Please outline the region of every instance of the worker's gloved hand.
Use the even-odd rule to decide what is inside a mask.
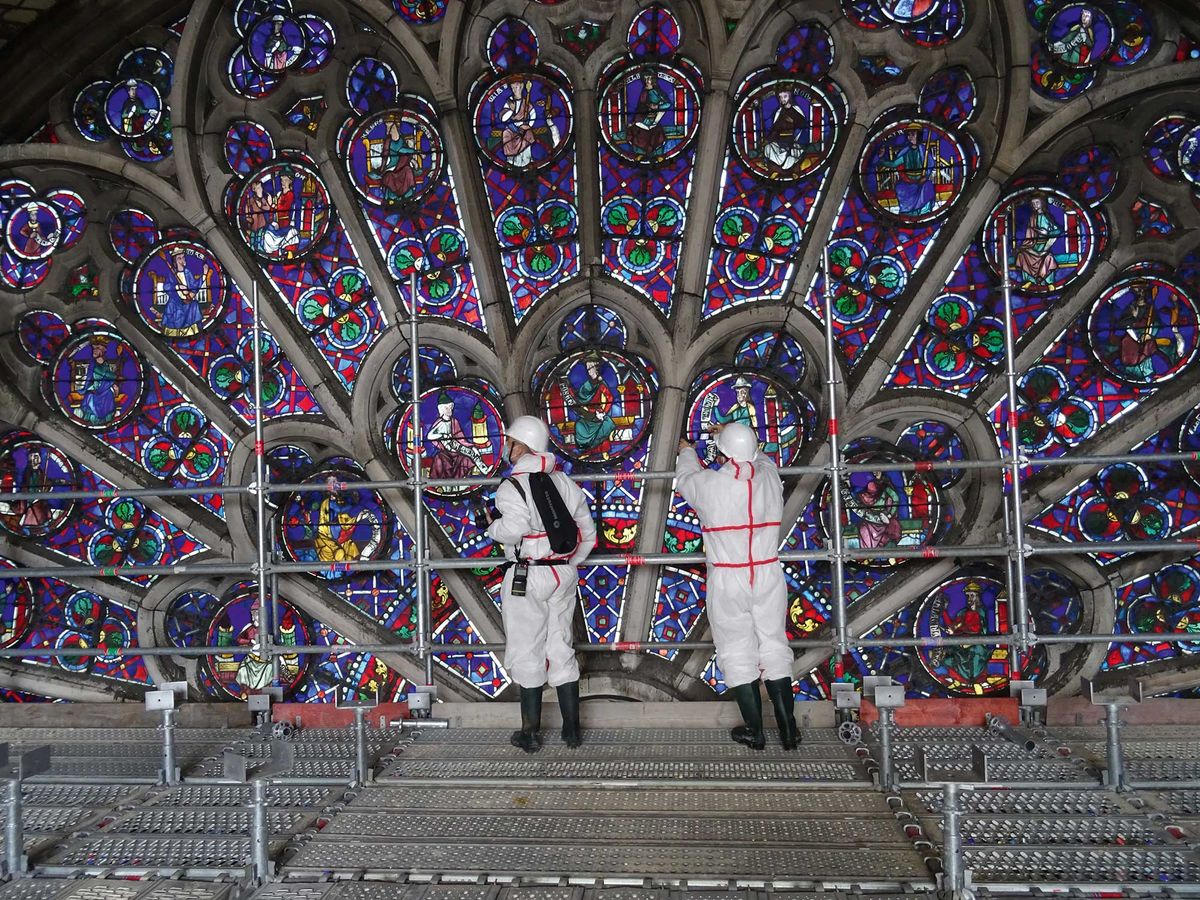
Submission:
[[[685,437],[681,437],[678,444],[678,451],[682,452],[687,449],[694,449],[694,444]]]
[[[486,530],[493,521],[500,517],[492,511],[487,503],[481,497],[474,497],[471,502],[473,517],[477,528],[482,531]]]

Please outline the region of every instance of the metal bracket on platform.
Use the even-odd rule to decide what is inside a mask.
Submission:
[[[898,786],[895,774],[892,745],[892,731],[895,709],[905,706],[905,694],[903,686],[893,684],[890,676],[867,676],[864,680],[864,691],[873,690],[873,701],[878,711],[881,755],[880,788],[886,791],[896,790]]]
[[[373,773],[370,763],[366,735],[366,713],[378,705],[378,696],[367,699],[358,699],[352,702],[343,703],[338,700],[337,707],[343,709],[352,709],[354,713],[355,757],[351,781],[351,787],[361,787],[373,779]]]
[[[1127,697],[1098,694],[1094,683],[1088,677],[1081,677],[1081,687],[1093,705],[1105,707],[1106,715],[1102,722],[1106,727],[1106,766],[1104,774],[1104,785],[1118,791],[1130,790],[1125,770],[1123,754],[1120,738],[1120,729],[1124,726],[1120,719],[1122,707],[1141,702],[1143,695],[1143,686],[1140,680],[1131,679],[1127,687],[1129,692]]]
[[[28,860],[24,852],[23,803],[23,781],[27,778],[49,772],[51,760],[51,749],[47,744],[16,756],[16,772],[11,774],[9,746],[5,743],[0,745],[0,767],[9,773],[5,801],[6,820],[5,833],[5,851],[3,863],[3,875],[14,879],[26,877],[28,873]]]
[[[1047,693],[1045,689],[1039,689],[1034,681],[1017,679],[1009,682],[1009,696],[1019,699],[1019,720],[1022,725],[1037,727],[1043,723],[1047,699]]]
[[[187,699],[187,682],[167,682],[157,686],[157,690],[146,692],[144,700],[146,710],[150,712],[160,712],[162,716],[162,760],[159,776],[162,784],[172,786],[180,783],[180,770],[177,764],[174,735],[175,723],[175,712],[177,703]]]

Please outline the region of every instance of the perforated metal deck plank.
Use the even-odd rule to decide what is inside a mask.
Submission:
[[[70,831],[82,823],[103,814],[103,809],[91,809],[84,807],[31,807],[22,809],[21,822],[25,834],[47,834]],[[6,811],[0,810],[0,832],[7,823]]]
[[[812,818],[807,816],[741,817],[701,817],[672,815],[673,809],[651,817],[634,817],[594,813],[588,816],[523,813],[514,814],[428,815],[354,812],[348,809],[335,817],[321,832],[322,839],[344,839],[368,841],[443,841],[469,842],[498,840],[587,844],[625,842],[680,845],[698,843],[706,845],[808,845],[819,846],[906,845],[905,837],[895,819]]]
[[[678,813],[723,815],[735,813],[745,813],[846,816],[860,814],[891,815],[882,794],[869,791],[752,791],[685,789],[639,789],[635,790],[543,787],[537,789],[499,788],[469,788],[430,786],[398,787],[377,783],[358,794],[349,807],[354,810],[381,808],[397,810],[555,811],[657,813],[667,810]]]
[[[234,889],[232,884],[177,880],[163,881],[137,881],[92,879],[82,880],[39,880],[23,879],[0,886],[0,900],[226,900]]]
[[[964,865],[971,869],[975,883],[1020,884],[1047,882],[1094,884],[1100,882],[1129,883],[1173,883],[1200,884],[1200,856],[1188,849],[1089,847],[1083,848],[1036,846],[1008,847],[976,847],[963,848]]]
[[[744,759],[704,762],[681,760],[644,761],[639,759],[603,760],[552,759],[522,754],[524,758],[457,761],[398,759],[376,779],[418,778],[427,779],[547,779],[650,780],[681,780],[699,782],[708,779],[734,779],[746,782],[760,780],[867,783],[865,770],[856,764],[831,762],[758,762],[752,751],[746,750]]]
[[[554,735],[548,738],[538,755],[539,759],[570,760],[605,760],[624,759],[632,755],[644,761],[676,760],[683,758],[690,762],[736,760],[775,760],[782,761],[805,760],[848,762],[856,759],[850,747],[839,744],[803,744],[793,751],[784,751],[781,746],[768,744],[764,751],[754,752],[729,740],[719,744],[707,743],[693,745],[596,743],[588,742],[576,749],[569,748]],[[521,759],[525,757],[524,751],[511,746],[507,736],[503,743],[493,744],[436,745],[417,742],[402,748],[402,758],[412,760],[436,759],[449,761],[487,759]]]
[[[25,807],[71,807],[108,808],[122,803],[135,801],[144,795],[147,788],[127,785],[57,784],[33,785],[26,784],[23,789],[23,803]]]
[[[703,744],[731,745],[728,728],[590,728],[586,726],[586,703],[584,709],[584,744],[619,744],[627,746],[640,746],[654,744],[667,744],[684,751],[692,745]],[[405,734],[420,743],[449,745],[488,744],[507,745],[513,728],[460,728],[422,729],[418,726]],[[802,744],[829,744],[842,746],[836,730],[831,728],[800,728]],[[765,730],[769,745],[778,743],[778,731],[768,726]],[[553,729],[544,729],[544,736],[553,736]]]
[[[192,785],[176,786],[148,800],[146,805],[156,807],[176,806],[181,807],[238,807],[247,805],[251,798],[251,787],[247,785]],[[272,786],[267,788],[267,803],[273,807],[287,807],[303,809],[318,809],[337,798],[338,794],[333,788],[296,786]]]
[[[132,866],[175,868],[235,868],[245,866],[250,854],[250,841],[244,838],[208,836],[201,838],[138,835],[134,836],[117,835],[93,837],[75,841],[38,863],[50,865],[115,867]],[[282,850],[284,842],[273,842],[269,853],[274,859]]]
[[[1068,815],[1089,816],[1136,815],[1139,811],[1118,795],[1108,791],[1071,789],[1055,790],[976,790],[960,793],[958,800],[960,810],[968,813],[1002,815],[1024,814],[1033,815]],[[918,791],[911,795],[915,798],[914,806],[927,812],[940,814],[942,807],[942,795],[940,791]]]
[[[157,725],[138,728],[46,727],[0,727],[0,741],[32,744],[60,741],[91,742],[110,745],[116,741],[123,745],[150,742],[161,744],[161,731]],[[220,743],[245,738],[253,733],[251,729],[237,728],[191,728],[179,726],[174,731],[176,743]]]
[[[763,849],[751,847],[647,847],[639,845],[535,846],[494,842],[483,845],[454,845],[419,843],[380,844],[324,840],[319,836],[304,846],[283,871],[293,873],[359,870],[469,874],[549,876],[565,874],[580,876],[636,875],[642,877],[772,878],[779,880],[826,878],[881,879],[914,879],[928,884],[929,874],[921,856],[914,850],[824,848],[820,849]]]
[[[251,809],[211,808],[170,808],[156,807],[137,810],[117,817],[101,830],[106,834],[217,835],[241,836],[249,834],[252,815]],[[270,833],[276,835],[295,834],[316,821],[316,812],[272,808],[267,811],[267,822]]]
[[[983,816],[967,815],[960,818],[960,829],[963,842],[968,845],[1003,845],[1007,844],[1034,845],[1044,844],[1090,846],[1164,846],[1177,844],[1163,829],[1144,817],[1126,816],[1111,816],[1088,818],[1073,818],[1065,816]],[[926,817],[920,820],[925,834],[941,841],[941,818]]]

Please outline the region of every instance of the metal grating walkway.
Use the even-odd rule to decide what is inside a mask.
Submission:
[[[1155,788],[1115,793],[1099,784],[1105,748],[1094,728],[1036,734],[1033,746],[984,728],[896,728],[891,735],[900,790],[878,788],[880,736],[876,725],[857,748],[843,744],[833,729],[805,729],[800,752],[785,753],[773,743],[761,754],[730,743],[725,729],[595,729],[579,751],[569,751],[549,732],[543,752],[530,756],[508,746],[508,728],[373,730],[366,745],[374,780],[359,789],[339,781],[351,773],[354,742],[349,731],[301,730],[291,739],[294,763],[267,792],[266,828],[276,881],[256,889],[249,880],[252,810],[250,786],[218,782],[226,748],[258,763],[270,759],[273,746],[255,731],[177,729],[185,783],[173,788],[154,783],[161,737],[157,729],[130,729],[118,737],[132,752],[112,754],[113,734],[99,729],[0,729],[4,738],[24,746],[53,743],[56,766],[25,787],[25,842],[36,876],[0,885],[0,900],[816,900],[821,897],[922,898],[935,891],[943,836],[941,779],[978,782],[980,759],[996,788],[979,784],[959,797],[961,857],[981,895],[1009,893],[1031,883],[1125,895],[1165,888],[1200,896],[1200,735],[1130,727],[1122,730],[1131,774],[1152,777]]]

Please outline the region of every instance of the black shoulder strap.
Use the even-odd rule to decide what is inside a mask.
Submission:
[[[512,484],[516,489],[524,502],[529,503],[524,489],[516,476],[511,475],[502,480]]]

